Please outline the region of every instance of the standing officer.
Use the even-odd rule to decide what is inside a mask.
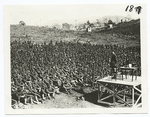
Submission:
[[[117,61],[117,58],[115,52],[112,52],[110,63],[111,70],[111,74],[112,76],[113,74],[112,79],[116,79],[117,69],[116,65]]]

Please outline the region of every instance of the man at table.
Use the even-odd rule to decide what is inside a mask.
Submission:
[[[117,66],[116,68],[117,58],[115,52],[112,52],[110,61],[111,73],[112,79],[116,79],[116,73],[117,75],[116,71],[117,72],[116,70]]]

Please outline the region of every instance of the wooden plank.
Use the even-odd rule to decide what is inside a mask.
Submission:
[[[131,86],[136,86],[141,84],[141,82],[135,81],[131,82],[127,81],[122,80],[124,81],[120,80],[114,80],[102,79],[103,80],[99,80],[98,82],[102,82],[115,84],[119,84]]]
[[[142,96],[141,94],[136,101],[135,104],[136,106]]]
[[[127,80],[116,79],[118,80],[112,80],[110,76],[106,76],[108,77],[105,77],[96,81],[99,82],[97,83],[101,82],[114,84],[118,84],[130,86],[136,86],[141,84],[141,83],[140,79],[142,78],[137,78],[140,80],[136,80],[132,82],[133,81]]]
[[[121,70],[137,70],[139,68],[135,67],[120,67]]]
[[[137,107],[142,106],[142,103],[139,103],[139,104],[134,107]]]
[[[113,103],[115,103],[116,102],[115,97],[115,95],[113,95]],[[115,92],[115,84],[113,84],[113,92]]]
[[[134,86],[132,89],[132,104],[134,107]]]
[[[106,97],[105,97],[99,100],[103,100],[102,101],[109,98],[113,96],[114,95],[110,95]]]
[[[116,98],[120,99],[122,101],[129,106],[132,106],[130,104],[125,101],[117,95],[116,94]]]
[[[140,89],[139,89],[134,86],[135,89],[141,93],[142,93]]]
[[[131,89],[133,87],[128,87],[130,88],[127,88],[117,92],[116,94],[118,94],[124,91]]]
[[[99,100],[96,102],[103,104],[109,105],[110,106],[114,106],[114,104],[109,102],[101,101],[103,100]]]
[[[107,88],[105,89],[112,93],[115,93],[113,91],[102,84],[101,83],[100,84],[102,87]]]
[[[99,85],[98,97],[99,100],[103,94],[102,89],[104,87],[100,86]]]

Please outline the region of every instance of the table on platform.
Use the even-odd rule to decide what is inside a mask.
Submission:
[[[141,100],[142,96],[141,91],[141,83],[140,79],[142,78],[138,77],[138,80],[136,80],[132,82],[130,81],[132,80],[124,79],[126,80],[121,80],[121,78],[116,80],[112,80],[111,76],[107,76],[107,77],[100,79],[97,81],[98,85],[98,101],[96,102],[105,104],[114,105],[115,107],[116,103],[116,99],[120,100],[125,106],[134,107],[138,107],[142,105]],[[132,102],[131,103],[126,100],[126,97],[128,97],[126,94],[126,92],[130,92],[131,90],[131,98]],[[137,93],[138,91],[138,96],[139,97],[135,98],[135,92]],[[107,94],[107,95],[105,94],[106,92]]]
[[[127,80],[127,71],[131,71],[132,80],[133,82],[133,77],[135,76],[136,78],[135,79],[137,80],[137,72],[138,68],[136,67],[120,67],[122,75],[122,81],[123,79],[123,71],[125,71],[125,76]],[[135,71],[135,74],[134,73]]]

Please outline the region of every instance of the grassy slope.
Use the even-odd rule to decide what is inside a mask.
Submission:
[[[140,45],[140,20],[133,20],[129,22],[121,23],[117,24],[113,29],[109,29],[104,31],[93,31],[92,33],[88,33],[83,31],[82,32],[70,31],[66,31],[51,29],[47,27],[26,26],[12,25],[10,27],[11,37],[11,41],[17,40],[19,39],[22,41],[26,40],[30,40],[36,43],[41,43],[45,41],[48,42],[51,40],[56,41],[60,41],[60,40],[64,41],[68,41],[75,42],[78,40],[79,40],[79,42],[83,43],[87,42],[87,40],[94,44],[116,44],[130,46],[135,46]]]

